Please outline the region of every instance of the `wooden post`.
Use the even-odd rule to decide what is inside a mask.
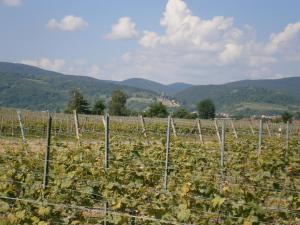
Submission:
[[[82,134],[85,130],[86,126],[88,119],[88,118],[86,115],[83,123],[81,131],[82,129]]]
[[[70,117],[70,132],[69,136],[71,137],[73,133],[73,124],[75,124],[71,122],[72,120]]]
[[[105,171],[108,171],[109,165],[109,116],[110,115],[106,114],[104,122],[105,122],[105,157],[104,161]],[[105,202],[104,205],[104,211],[105,215],[104,224],[106,225],[107,223],[107,217],[106,219],[108,207],[108,202]]]
[[[11,135],[14,136],[14,119],[12,115],[11,118]]]
[[[98,123],[97,124],[97,119],[93,121],[92,119],[92,128],[93,126],[92,131],[95,132],[95,128]]]
[[[140,120],[142,128],[142,132],[145,137],[147,137],[146,128],[145,127],[145,123],[144,119],[142,115],[140,115]]]
[[[18,118],[21,132],[22,136],[23,143],[25,144],[26,142],[25,133],[22,121],[22,116],[20,111],[17,111]]]
[[[166,148],[166,154],[165,165],[164,178],[163,189],[166,190],[167,190],[168,180],[168,173],[169,167],[168,169],[169,163],[169,159],[170,143],[170,138],[171,134],[170,136],[171,124],[171,116],[168,116],[167,131]]]
[[[222,120],[222,127],[221,140],[220,157],[221,155],[220,160],[221,172],[222,182],[224,182],[224,160],[225,144],[225,122],[226,121]]]
[[[258,155],[262,154],[261,153],[262,142],[263,134],[263,121],[261,118],[259,125],[259,141],[258,146],[259,144],[258,149]]]
[[[75,127],[76,137],[79,142],[80,139],[79,128],[78,115],[76,110],[73,110],[74,116]]]
[[[270,123],[266,122],[266,126],[268,133],[270,139],[272,136],[271,131],[269,125],[269,124]]]
[[[57,135],[57,119],[55,114],[52,119],[53,121],[53,125],[52,125],[54,133],[55,138]]]
[[[104,166],[105,164],[105,170],[107,170],[109,166],[109,116],[110,115],[106,114],[105,119],[105,161]]]
[[[287,121],[286,128],[286,147],[285,145],[286,153],[288,151],[289,147],[289,143],[290,129],[290,123],[291,122]]]
[[[238,139],[238,135],[234,124],[233,120],[230,120],[232,129],[233,129],[233,131],[235,139]]]
[[[59,130],[59,134],[63,133],[62,132],[62,129],[63,119],[60,120]]]
[[[250,119],[249,123],[250,121],[250,129],[253,135],[255,135],[254,128],[253,130],[252,120]]]
[[[45,190],[48,184],[49,170],[49,168],[50,153],[51,137],[51,132],[52,118],[49,114],[47,130],[47,142],[45,154],[44,169],[43,190],[44,188]]]
[[[66,120],[66,136],[69,136],[69,115],[67,115]]]
[[[219,143],[220,145],[221,143],[221,139],[218,126],[216,118],[214,122],[214,123],[216,131],[217,136]]]
[[[3,124],[4,120],[2,115],[1,114],[0,127],[0,137],[3,133]],[[4,135],[3,134],[3,136],[4,136]]]
[[[174,136],[175,137],[177,137],[177,133],[175,125],[173,118],[172,116],[171,119],[171,124]]]
[[[202,144],[204,144],[204,142],[202,134],[201,123],[200,119],[197,119],[197,123],[198,131],[201,145]]]
[[[106,123],[105,116],[102,116],[102,120],[105,130],[106,128]]]

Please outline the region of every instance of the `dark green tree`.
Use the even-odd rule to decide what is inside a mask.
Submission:
[[[293,114],[290,113],[286,111],[281,114],[281,118],[284,123],[287,123],[288,121],[291,122],[293,118]]]
[[[65,111],[65,113],[72,113],[74,109],[75,110],[80,114],[90,114],[91,112],[89,107],[89,103],[88,102],[80,92],[78,89],[72,89],[70,92],[70,98],[67,107]]]
[[[193,112],[194,113],[190,113],[184,118],[189,119],[194,119],[198,118],[198,114]]]
[[[215,118],[215,106],[214,102],[210,99],[206,99],[198,103],[197,108],[199,116],[202,119],[211,119]]]
[[[126,94],[119,90],[114,90],[112,94],[111,100],[109,103],[108,110],[109,108],[109,113],[112,115],[123,116],[127,115],[128,111],[126,108],[127,96]]]
[[[145,115],[149,117],[157,117],[164,118],[168,116],[168,112],[166,106],[164,105],[160,102],[155,102],[150,105],[148,110],[146,111]]]
[[[181,108],[176,109],[173,114],[173,117],[176,118],[188,118],[190,114],[188,110],[183,107],[179,107]]]
[[[295,116],[295,119],[299,120],[300,118],[300,112],[297,112]]]
[[[94,105],[92,110],[92,114],[97,115],[103,115],[104,113],[104,111],[106,107],[103,99],[100,99],[96,101]]]

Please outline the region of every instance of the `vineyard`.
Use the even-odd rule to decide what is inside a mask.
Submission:
[[[275,124],[264,121],[202,120],[188,120],[168,118],[164,119],[135,117],[120,117],[54,114],[50,115],[46,112],[23,112],[18,114],[14,111],[0,111],[0,224],[33,224],[37,225],[58,224],[104,224],[161,225],[165,224],[184,225],[211,224],[242,224],[246,225],[279,224],[300,224],[300,127],[297,123],[289,124]]]

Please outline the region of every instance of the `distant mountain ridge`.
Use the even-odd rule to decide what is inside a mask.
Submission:
[[[191,109],[195,109],[197,103],[203,99],[210,98],[215,101],[218,111],[229,112],[233,114],[237,113],[250,115],[251,114],[257,112],[273,114],[284,110],[295,111],[300,110],[300,77],[289,77],[291,78],[286,78],[271,80],[245,80],[219,85],[199,85],[188,88],[176,94],[175,98]]]
[[[175,83],[168,85],[163,84],[149,80],[139,78],[135,78],[119,81],[99,80],[91,77],[67,75],[42,69],[35,67],[21,64],[0,62],[0,106],[9,107],[22,108],[34,110],[63,110],[69,97],[69,91],[74,88],[80,89],[80,90],[92,104],[97,98],[102,98],[108,100],[113,90],[119,89],[127,93],[129,97],[128,107],[135,110],[143,110],[160,96],[162,92],[178,101],[182,105],[191,110],[195,110],[197,103],[206,98],[212,98],[216,104],[217,111],[230,113],[234,115],[238,114],[251,115],[257,113],[275,114],[285,110],[294,111],[300,111],[300,77],[293,77],[274,80],[245,80],[219,85],[194,85],[183,83]]]
[[[74,88],[78,88],[87,98],[90,102],[94,102],[98,98],[108,99],[113,90],[119,89],[127,93],[129,97],[150,98],[155,98],[157,94],[151,91],[123,85],[111,81],[99,80],[94,78],[83,76],[64,75],[59,73],[41,69],[36,67],[20,64],[0,62],[0,106],[13,107],[37,110],[63,110],[65,107],[69,97],[69,91]]]
[[[174,83],[167,85],[162,84],[160,83],[145,79],[139,78],[132,78],[119,82],[122,84],[129,86],[153,91],[159,94],[164,93],[169,96],[172,96],[179,92],[184,90],[188,88],[193,86],[193,85],[185,83]]]

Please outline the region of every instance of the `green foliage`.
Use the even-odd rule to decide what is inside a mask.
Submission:
[[[282,113],[281,116],[283,122],[286,123],[289,121],[290,122],[291,122],[293,118],[293,114],[290,113],[286,111]]]
[[[209,99],[206,99],[198,103],[197,108],[199,116],[202,119],[211,119],[215,118],[215,106],[213,101]]]
[[[128,114],[128,112],[126,108],[126,104],[127,98],[128,98],[126,94],[119,90],[114,90],[111,97],[111,101],[109,103],[109,107],[108,105],[109,112],[111,115],[124,116]]]
[[[190,119],[194,119],[197,118],[197,114],[195,113],[190,113],[186,108],[182,107],[181,107],[177,109],[176,109],[174,113],[173,112],[173,117],[176,118]]]
[[[298,224],[300,202],[299,193],[300,183],[299,172],[300,154],[298,133],[294,129],[290,136],[289,149],[283,149],[284,139],[275,135],[271,138],[264,136],[261,156],[257,156],[257,135],[252,135],[248,125],[240,128],[239,140],[234,139],[231,128],[227,127],[224,176],[221,176],[220,165],[220,151],[212,121],[203,121],[202,126],[206,144],[199,144],[198,135],[192,120],[188,129],[185,122],[181,125],[175,121],[178,137],[171,136],[171,143],[168,179],[168,191],[162,188],[164,169],[166,120],[150,120],[145,124],[149,131],[146,139],[132,120],[113,121],[110,126],[111,134],[109,157],[109,169],[104,171],[104,139],[99,137],[99,130],[105,129],[97,116],[98,122],[87,120],[85,126],[86,132],[82,132],[82,140],[80,144],[69,136],[67,117],[61,125],[59,132],[53,133],[49,177],[49,185],[46,190],[41,190],[44,165],[44,148],[38,137],[44,137],[42,121],[36,121],[36,116],[26,116],[26,127],[39,129],[28,129],[28,145],[23,146],[19,138],[5,138],[6,132],[1,133],[0,147],[3,152],[0,156],[1,171],[0,176],[0,196],[5,197],[31,200],[30,202],[18,201],[0,198],[0,224],[31,224],[35,225],[64,224],[102,224],[104,219],[103,213],[96,210],[103,208],[103,203],[108,202],[108,223],[119,225],[130,224],[129,212],[144,218],[137,219],[136,223],[145,225],[160,224],[159,222],[149,221],[146,218],[168,221],[172,224],[240,224],[248,225],[269,224]],[[11,120],[4,120],[3,128],[10,133]],[[34,135],[34,139],[29,138],[33,131]],[[182,135],[185,129],[189,135]],[[95,133],[90,131],[95,127]]]
[[[56,72],[49,71],[26,65],[11,63],[4,63],[0,62],[0,104],[1,106],[43,111],[47,110],[54,111],[64,111],[69,99],[69,91],[75,88],[81,90],[82,93],[89,102],[94,102],[100,98],[107,100],[114,90],[120,89],[130,97],[141,97],[151,99],[157,96],[157,94],[150,91],[124,85],[124,84],[112,81],[100,80],[94,78],[83,76],[64,75]],[[139,108],[131,108],[135,110]]]
[[[160,83],[145,79],[141,78],[133,78],[129,79],[122,81],[122,84],[126,84],[125,85],[152,91],[157,93],[158,94],[164,93],[169,96],[172,96],[179,92],[192,86],[192,85],[184,83],[175,83],[167,85],[162,84]]]
[[[259,80],[247,81],[237,81],[237,82],[219,85],[204,85],[194,86],[184,90],[176,94],[175,97],[178,101],[182,102],[187,108],[194,110],[197,104],[200,100],[209,98],[213,100],[217,106],[216,110],[219,112],[227,112],[231,114],[240,113],[244,114],[248,116],[260,114],[261,115],[272,115],[276,114],[278,115],[288,107],[292,107],[288,111],[299,111],[300,101],[299,97],[300,93],[300,78],[291,78],[275,80],[267,80],[263,81]]]
[[[18,144],[13,147],[3,146],[5,153],[0,155],[1,168],[0,179],[0,195],[14,198],[27,199],[45,203],[38,205],[34,203],[1,199],[0,204],[1,219],[8,224],[100,224],[103,220],[103,214],[96,211],[97,208],[103,208],[103,202],[108,202],[109,208],[108,212],[117,212],[121,213],[134,212],[145,217],[173,221],[178,223],[197,224],[212,224],[206,221],[220,221],[216,224],[272,224],[275,220],[277,224],[297,224],[300,201],[298,193],[299,187],[299,151],[297,139],[290,141],[289,164],[285,164],[282,147],[283,142],[279,139],[265,141],[261,157],[257,158],[257,146],[252,144],[257,140],[249,137],[239,139],[239,144],[233,138],[227,138],[226,146],[231,151],[226,151],[227,159],[231,161],[226,166],[225,182],[220,176],[219,157],[219,144],[213,143],[199,146],[199,143],[189,142],[184,139],[172,139],[170,165],[173,171],[169,173],[168,191],[162,191],[162,180],[164,168],[160,161],[164,158],[164,145],[157,142],[148,145],[132,135],[131,143],[122,141],[124,137],[115,135],[111,144],[110,165],[106,172],[103,168],[103,154],[99,153],[99,144],[103,153],[102,141],[96,145],[86,142],[80,145],[75,145],[69,141],[57,140],[52,142],[49,181],[49,186],[45,191],[41,190],[41,175],[43,171],[43,152],[28,148],[28,155]],[[128,217],[110,213],[107,218],[110,223],[118,225],[130,224]],[[154,221],[142,220],[142,224],[149,225]],[[92,213],[84,209],[95,209]],[[123,125],[125,130],[127,125]]]
[[[78,114],[90,114],[89,104],[88,102],[80,92],[78,89],[74,89],[70,91],[70,98],[67,107],[65,111],[65,113],[72,113],[74,109],[75,110],[76,110]]]
[[[104,113],[104,111],[106,107],[103,99],[100,99],[96,101],[94,105],[92,110],[92,114],[97,115],[103,115]]]
[[[163,102],[155,102],[151,104],[148,109],[144,114],[145,116],[150,117],[155,117],[164,118],[168,116],[168,112],[166,106],[161,103]]]
[[[190,114],[188,110],[183,107],[179,107],[181,108],[176,109],[174,113],[173,112],[173,117],[176,118],[184,118],[188,117],[189,113]]]
[[[297,112],[295,115],[295,119],[299,120],[300,118],[300,112]]]

